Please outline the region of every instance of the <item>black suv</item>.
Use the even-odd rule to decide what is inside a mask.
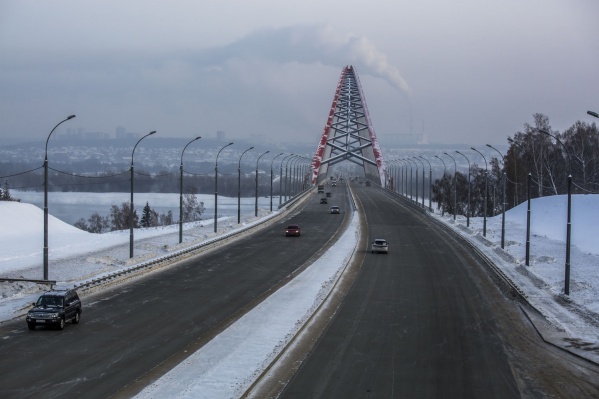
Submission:
[[[27,323],[30,330],[35,329],[36,325],[46,325],[56,327],[62,331],[66,322],[71,320],[74,325],[79,323],[82,310],[80,298],[75,290],[53,290],[45,293],[39,297],[36,303],[33,303],[34,308],[30,309],[26,318]]]

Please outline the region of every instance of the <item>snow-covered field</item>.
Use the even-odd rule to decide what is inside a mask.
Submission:
[[[526,202],[506,213],[506,249],[501,251],[501,215],[487,219],[487,238],[482,237],[483,218],[470,218],[470,228],[466,228],[466,218],[459,215],[454,223],[453,215],[434,216],[471,241],[527,294],[529,302],[560,330],[571,337],[597,346],[599,342],[599,326],[584,315],[596,315],[599,311],[599,223],[599,195],[573,195],[572,218],[572,245],[570,294],[566,301],[556,301],[555,297],[563,297],[566,223],[566,196],[545,197],[533,200],[531,210],[531,266],[524,266],[526,231]],[[349,228],[324,257],[177,367],[140,393],[139,397],[162,397],[166,391],[171,396],[196,398],[201,393],[216,398],[235,398],[242,393],[286,344],[327,294],[342,271],[358,241],[358,219],[355,215]],[[83,232],[54,218],[50,218],[49,236],[50,257],[49,278],[57,280],[64,285],[72,285],[100,274],[115,271],[141,261],[213,238],[212,220],[185,225],[183,244],[178,245],[178,226],[135,230],[136,256],[132,261],[128,256],[129,231],[96,235]],[[0,201],[0,218],[4,227],[0,232],[0,277],[42,278],[43,211],[32,205]],[[8,320],[24,313],[39,291],[31,291],[31,285],[23,283],[1,283],[0,320]],[[219,234],[224,234],[240,227],[230,217],[219,221]],[[251,216],[243,215],[242,226],[256,222],[251,211]],[[258,219],[268,217],[269,212],[261,209]],[[277,323],[269,317],[277,313]],[[588,356],[597,362],[596,353]]]

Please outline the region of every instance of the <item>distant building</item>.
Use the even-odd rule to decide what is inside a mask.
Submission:
[[[216,134],[217,140],[222,141],[226,140],[226,135],[224,131],[217,131]]]

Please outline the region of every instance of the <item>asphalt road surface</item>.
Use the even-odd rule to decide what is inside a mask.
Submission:
[[[356,185],[355,191],[364,208],[367,220],[369,240],[384,238],[389,241],[389,254],[372,254],[368,250],[354,282],[320,338],[305,357],[299,356],[293,367],[302,362],[299,369],[284,388],[280,398],[492,398],[599,397],[599,373],[597,367],[543,343],[519,310],[519,304],[502,293],[489,277],[481,261],[457,240],[443,232],[426,217],[398,203],[380,190]]]
[[[0,398],[90,398],[129,397],[177,364],[257,303],[279,285],[286,281],[339,232],[349,206],[345,186],[328,189],[333,193],[328,205],[319,204],[322,195],[312,194],[302,210],[289,215],[288,219],[200,256],[89,297],[83,297],[83,311],[80,325],[67,324],[63,331],[40,328],[29,332],[24,319],[2,325],[0,331]],[[284,237],[284,227],[292,222],[302,227],[302,237]],[[330,204],[339,205],[343,211],[340,215],[330,215]]]

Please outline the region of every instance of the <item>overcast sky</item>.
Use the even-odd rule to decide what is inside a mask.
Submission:
[[[353,64],[359,76],[375,130],[382,142],[392,134],[424,134],[429,143],[503,144],[538,112],[548,115],[554,130],[564,130],[577,121],[596,122],[585,111],[599,111],[599,0],[464,0],[460,1],[322,0],[283,1],[277,0],[207,0],[203,1],[105,0],[0,0],[0,136],[45,139],[54,125],[72,113],[78,116],[62,126],[114,134],[117,125],[141,134],[155,129],[162,137],[213,137],[219,129],[232,138],[258,136],[256,145],[266,145],[263,140],[317,142],[322,133],[342,67]]]

